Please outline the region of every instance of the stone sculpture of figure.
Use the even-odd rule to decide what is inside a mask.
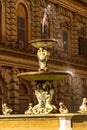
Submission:
[[[32,115],[33,114],[32,103],[29,103],[28,109],[25,111],[26,116],[27,115]]]
[[[38,101],[38,104],[33,107],[33,113],[36,114],[45,114],[52,113],[57,111],[57,108],[53,105],[51,103],[51,98],[49,93],[48,95],[48,92],[42,90],[42,92],[40,92],[36,90],[35,93],[36,96]]]
[[[79,112],[82,113],[87,113],[87,98],[83,98],[82,104],[79,109]]]
[[[5,102],[3,105],[2,103],[2,111],[4,115],[10,115],[10,114],[12,111],[12,109],[8,108]]]
[[[45,99],[47,92],[43,92],[45,91],[40,92],[36,90],[35,89],[35,94],[37,98],[38,102],[38,104],[33,107],[33,113],[36,114],[43,114],[44,113],[45,103]]]
[[[39,71],[43,70],[46,71],[49,69],[46,67],[46,63],[48,58],[50,54],[49,53],[46,49],[42,48],[39,48],[37,52],[37,55],[39,60],[39,64],[40,66]]]
[[[68,113],[68,110],[66,106],[61,102],[59,104],[59,111],[61,114],[65,114]]]
[[[46,101],[45,114],[52,113],[53,113],[57,112],[57,108],[53,105],[51,103],[51,97],[48,93],[46,96]]]

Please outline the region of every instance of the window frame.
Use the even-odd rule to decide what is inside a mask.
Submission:
[[[20,42],[25,42],[25,19],[23,17],[19,16],[17,16],[17,40]]]
[[[71,48],[70,47],[70,30],[69,30],[66,28],[62,28],[62,37],[63,47],[63,51],[66,53],[70,53]],[[63,32],[67,32],[67,43],[65,43],[64,45],[64,38],[63,40],[64,35],[63,37]],[[65,45],[66,44],[66,47],[64,47]],[[65,42],[66,42],[66,41],[65,40]]]
[[[83,36],[79,36],[78,39],[78,47],[79,45],[78,49],[79,47],[78,53],[79,51],[79,56],[83,57],[87,57],[87,41],[86,43],[87,39],[87,38]]]

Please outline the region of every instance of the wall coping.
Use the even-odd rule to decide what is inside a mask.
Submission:
[[[68,119],[72,119],[72,117],[79,117],[86,116],[87,118],[87,113],[69,113],[67,114],[48,114],[44,115],[46,114],[42,115],[43,114],[37,115],[26,115],[22,114],[16,115],[0,115],[0,120],[32,120],[30,119],[34,120],[38,120],[36,119],[42,120],[46,119],[44,120],[51,119],[49,120],[54,119],[56,120],[61,119],[66,119],[64,120]]]

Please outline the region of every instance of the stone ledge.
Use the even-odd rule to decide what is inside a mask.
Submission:
[[[56,114],[40,115],[21,115],[23,114],[19,115],[0,115],[0,129],[3,130],[7,130],[5,129],[12,130],[18,130],[16,129],[23,130],[32,130],[30,129],[35,130],[86,130],[87,128],[87,114],[79,113],[71,113],[67,114]]]
[[[16,114],[18,115],[0,115],[0,120],[6,120],[4,119],[8,120],[6,119],[11,120],[15,120],[13,119],[17,120],[16,119],[18,120],[23,119],[29,120],[30,119],[44,119],[42,120],[47,119],[57,119],[57,120],[62,117],[62,118],[66,118],[70,117],[75,120],[76,119],[84,118],[85,116],[85,120],[87,118],[87,114],[83,113],[70,113],[66,114],[44,114],[30,115],[18,114],[20,115]]]

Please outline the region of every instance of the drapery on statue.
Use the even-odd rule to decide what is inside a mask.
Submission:
[[[80,107],[78,112],[83,113],[87,113],[87,98],[83,98],[82,105]]]
[[[10,114],[13,110],[12,109],[7,107],[6,103],[2,104],[2,111],[4,115],[10,115]]]
[[[65,114],[68,113],[68,108],[63,104],[65,103],[60,102],[59,105],[59,111],[61,114]]]

